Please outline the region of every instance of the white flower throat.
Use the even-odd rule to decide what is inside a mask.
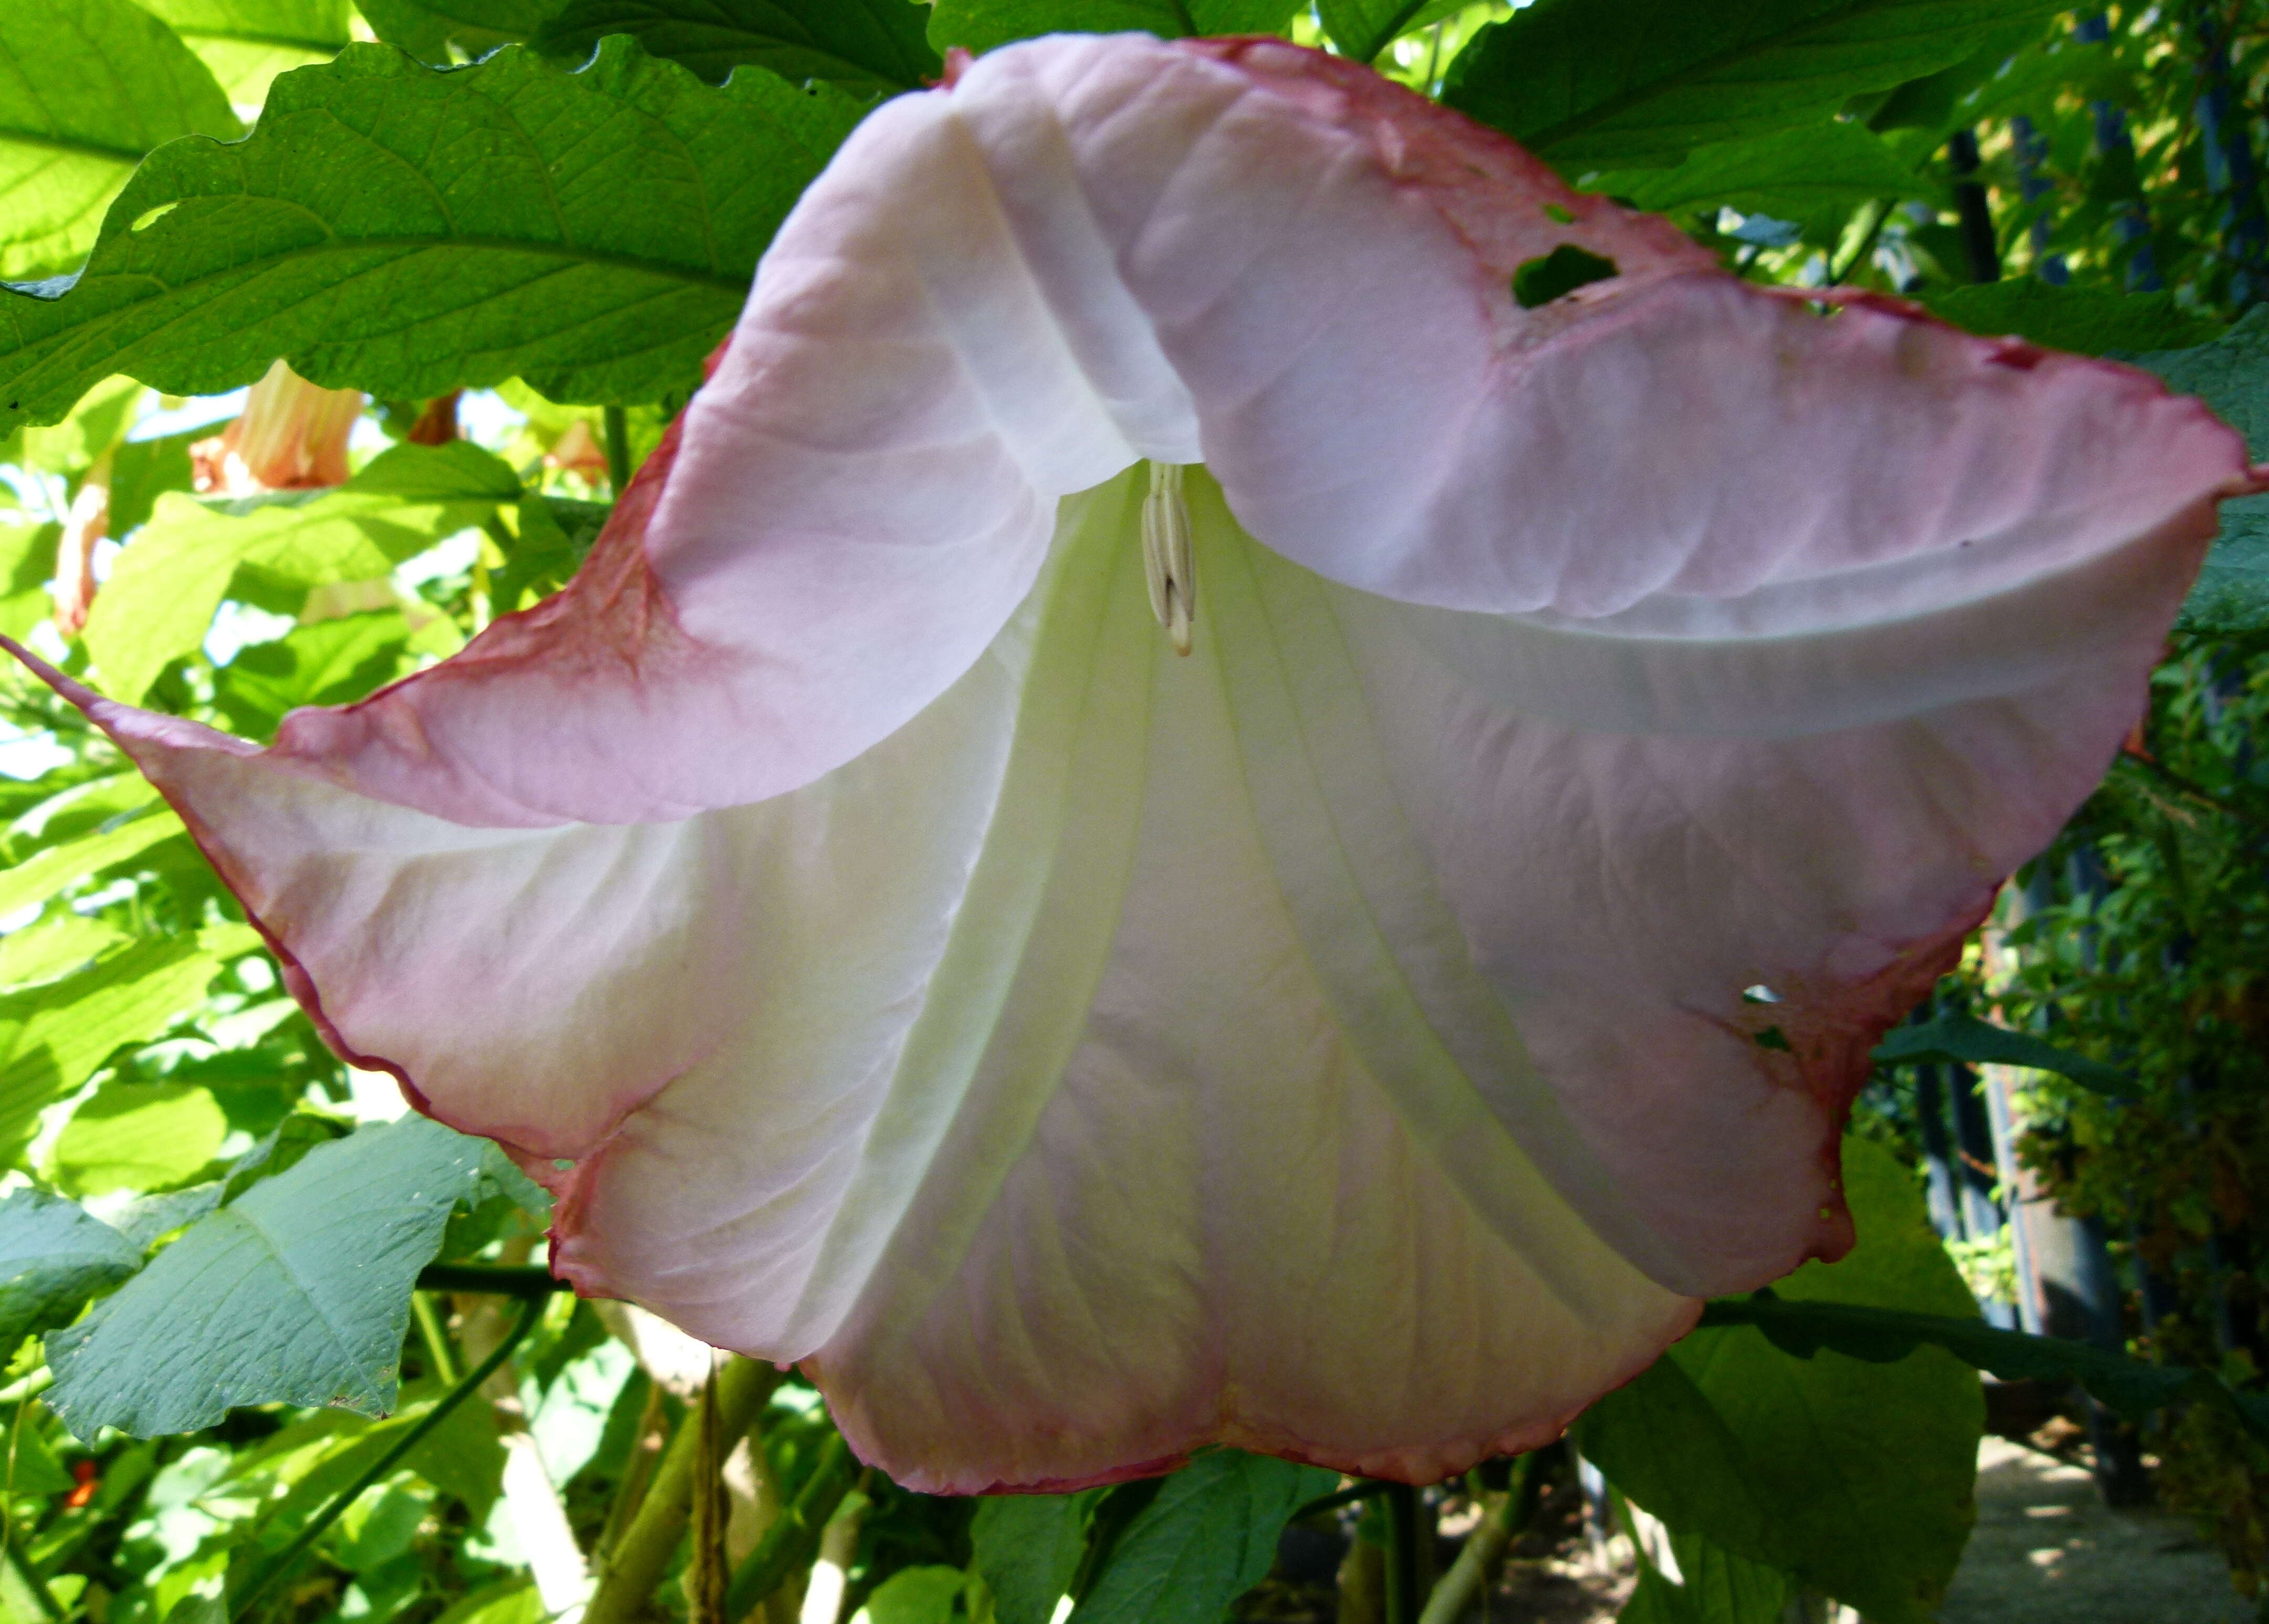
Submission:
[[[1152,461],[1149,465],[1149,489],[1143,503],[1142,520],[1143,557],[1150,604],[1158,621],[1165,628],[1178,654],[1188,655],[1195,608],[1194,565],[1190,517],[1183,492],[1184,465]]]

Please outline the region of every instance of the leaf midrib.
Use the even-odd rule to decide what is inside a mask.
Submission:
[[[351,41],[308,39],[289,34],[223,29],[202,29],[175,26],[174,32],[185,41],[203,41],[287,48],[335,55]]]

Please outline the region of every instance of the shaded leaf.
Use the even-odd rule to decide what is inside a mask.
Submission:
[[[1785,220],[1809,221],[1829,212],[1840,217],[1869,200],[1930,196],[1938,188],[1920,179],[1879,137],[1855,123],[1834,123],[1819,128],[1716,144],[1697,150],[1674,168],[1610,173],[1588,183],[1591,188],[1623,197],[1648,211],[1671,213],[1702,206],[1724,206]]]
[[[526,43],[560,8],[565,0],[357,0],[358,7],[380,41],[400,48],[427,65],[443,67],[483,55],[503,45]]]
[[[1624,1494],[1678,1532],[1697,1533],[1735,1556],[1785,1569],[1886,1624],[1929,1619],[1953,1574],[1976,1514],[1972,1491],[1984,1404],[1973,1371],[1934,1348],[1886,1364],[1840,1356],[1795,1361],[1756,1332],[1702,1329],[1665,1355],[1676,1375],[1656,1371],[1599,1402],[1579,1424],[1579,1443]],[[1972,1299],[1930,1228],[1911,1176],[1884,1148],[1850,1138],[1844,1142],[1846,1194],[1859,1227],[1859,1244],[1839,1264],[1809,1263],[1782,1283],[1784,1296],[1817,1303],[1882,1305],[1941,1317],[1975,1311]]]
[[[1280,33],[1297,8],[1297,0],[935,0],[927,32],[931,45],[940,50],[957,45],[979,53],[1021,39],[1057,33],[1107,33],[1145,31],[1164,38]]]
[[[178,143],[152,156],[122,195],[83,273],[68,284],[0,297],[0,432],[25,420],[55,421],[99,378],[123,371],[174,394],[212,394],[253,380],[279,355],[314,383],[415,399],[520,375],[555,398],[645,401],[693,386],[702,360],[739,314],[758,255],[788,209],[859,116],[860,105],[829,87],[805,92],[752,69],[720,90],[621,40],[574,72],[515,48],[459,72],[433,72],[383,47],[351,47],[334,62],[278,79],[255,133],[233,145]]]
[[[104,1425],[139,1436],[191,1431],[217,1423],[232,1406],[272,1402],[341,1406],[364,1414],[383,1414],[395,1406],[396,1364],[417,1273],[434,1254],[451,1209],[477,1186],[482,1144],[422,1118],[410,1118],[312,1148],[296,1166],[196,1222],[144,1270],[78,1325],[48,1337],[48,1358],[57,1378],[48,1402],[76,1436],[89,1440]]]
[[[870,1624],[950,1624],[957,1599],[966,1583],[961,1569],[936,1565],[902,1568],[883,1582],[869,1595],[862,1611]]]
[[[1641,1562],[1637,1587],[1618,1616],[1618,1624],[1781,1624],[1794,1591],[1787,1576],[1778,1569],[1735,1556],[1699,1534],[1672,1533],[1670,1541],[1679,1576],[1675,1582],[1647,1562]]]
[[[1103,1569],[1071,1616],[1077,1624],[1217,1624],[1230,1605],[1268,1572],[1283,1526],[1300,1505],[1337,1487],[1336,1473],[1224,1448],[1203,1453],[1162,1483],[1156,1495],[1120,1535]]]
[[[1565,172],[1675,165],[1701,145],[1824,125],[1852,96],[1890,88],[1963,60],[2006,25],[2049,18],[2064,8],[2051,0],[1768,0],[1733,9],[1709,0],[1644,0],[1609,8],[1585,0],[1541,0],[1481,31],[1452,63],[1445,82],[1444,101],[1505,132]]]
[[[1788,1301],[1768,1290],[1746,1298],[1712,1301],[1704,1310],[1704,1325],[1755,1326],[1783,1351],[1804,1360],[1823,1350],[1875,1363],[1902,1360],[1918,1347],[1936,1347],[2004,1380],[2079,1381],[2100,1400],[2132,1419],[2178,1402],[2211,1403],[2229,1412],[2265,1443],[2269,1443],[2269,1395],[2237,1392],[2211,1372],[2180,1366],[2151,1364],[2084,1343],[1997,1329],[1973,1319],[1843,1303]]]
[[[1966,330],[1991,336],[2015,336],[2048,348],[2089,355],[2172,348],[2199,343],[2214,336],[2221,323],[2179,308],[2171,293],[2122,293],[2101,287],[2056,285],[2027,276],[1927,294],[1919,300],[1937,317]]]
[[[2193,347],[2136,355],[2134,363],[2155,373],[2177,392],[2195,395],[2243,435],[2256,460],[2269,459],[2269,306],[2257,306],[2220,336]],[[2221,529],[2177,620],[2177,630],[2215,634],[2246,634],[2269,631],[2269,494],[2225,501],[2221,506]]]
[[[94,242],[106,208],[143,157],[162,143],[192,133],[233,138],[241,130],[226,97],[209,70],[163,23],[129,0],[0,0],[0,277],[20,279],[53,275],[73,268]]]
[[[2117,1098],[2132,1091],[2130,1081],[2118,1068],[2057,1046],[2037,1037],[2003,1028],[1969,1015],[1956,1014],[1892,1030],[1876,1048],[1873,1058],[1877,1066],[1915,1064],[1996,1064],[2023,1067],[2054,1073],[2096,1093]]]
[[[26,1188],[0,1198],[0,1348],[11,1355],[26,1336],[70,1323],[92,1295],[133,1274],[142,1265],[141,1251],[71,1201]]]
[[[709,82],[721,84],[740,65],[756,65],[793,84],[820,79],[861,95],[913,89],[941,76],[943,63],[926,39],[927,11],[905,0],[572,0],[532,38],[539,51],[580,59],[589,55],[605,34],[629,34],[650,55],[679,63]]]
[[[1318,0],[1318,16],[1327,35],[1342,54],[1355,60],[1368,63],[1409,27],[1426,6],[1426,0]]]
[[[1086,1547],[1090,1515],[1106,1489],[1066,1495],[1019,1495],[988,1496],[980,1502],[971,1527],[975,1567],[993,1598],[998,1624],[1049,1624],[1059,1599],[1069,1591]]]

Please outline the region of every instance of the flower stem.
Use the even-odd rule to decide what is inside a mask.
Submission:
[[[603,437],[612,497],[619,502],[632,476],[627,436],[626,410],[619,405],[608,405],[602,408]]]
[[[735,1572],[727,1594],[725,1615],[728,1620],[741,1620],[780,1586],[793,1570],[809,1561],[817,1547],[820,1533],[857,1481],[863,1470],[839,1434],[828,1438],[812,1472],[793,1502],[766,1532],[761,1542]]]
[[[1408,1484],[1392,1483],[1386,1486],[1385,1502],[1387,1524],[1385,1624],[1418,1624],[1423,1592],[1418,1491]]]
[[[670,1441],[631,1523],[606,1555],[605,1570],[583,1618],[583,1624],[625,1624],[641,1616],[688,1527],[694,1497],[701,1421],[698,1406],[690,1408]],[[736,1436],[745,1430],[780,1379],[780,1372],[764,1362],[736,1357],[728,1362],[717,1377],[715,1421],[719,1437]]]
[[[361,1474],[336,1495],[279,1554],[252,1578],[229,1615],[233,1621],[248,1618],[256,1601],[273,1586],[365,1490],[383,1479],[496,1369],[500,1367],[542,1315],[545,1298],[531,1294],[524,1297],[519,1318],[486,1359],[450,1389],[419,1421]]]

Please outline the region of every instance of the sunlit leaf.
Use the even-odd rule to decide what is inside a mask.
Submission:
[[[0,1148],[11,1160],[35,1130],[39,1111],[78,1088],[116,1049],[157,1037],[198,1003],[221,961],[208,941],[194,936],[143,941],[65,980],[0,998]]]
[[[52,1152],[52,1177],[67,1194],[84,1197],[123,1189],[152,1190],[179,1183],[203,1168],[218,1151],[227,1132],[226,1116],[209,1089],[171,1083],[115,1082],[103,1087],[74,1111]]]
[[[233,729],[248,736],[269,736],[284,713],[300,705],[344,703],[358,698],[403,672],[408,658],[409,621],[400,611],[384,610],[322,621],[299,628],[283,639],[242,650],[217,679],[215,702]]]
[[[210,394],[252,381],[279,355],[315,383],[412,399],[520,375],[556,398],[645,401],[688,388],[743,303],[756,260],[781,218],[859,115],[860,105],[831,89],[801,91],[754,69],[719,90],[624,41],[610,42],[591,65],[573,73],[524,50],[506,50],[467,70],[437,74],[383,47],[351,47],[335,62],[278,79],[254,135],[232,146],[185,142],[152,157],[122,195],[83,274],[66,288],[0,298],[0,429],[59,417],[99,378],[122,371],[174,394]]]
[[[383,454],[344,484],[329,492],[283,494],[229,508],[209,506],[177,492],[159,496],[152,520],[122,552],[95,603],[83,635],[107,692],[123,699],[141,695],[170,661],[200,646],[225,595],[266,596],[273,608],[296,612],[308,589],[325,583],[373,579],[456,530],[477,524],[521,495],[519,478],[499,460],[467,441],[434,447],[403,445]]]
[[[330,58],[351,41],[348,0],[137,0],[142,6],[166,22],[210,68],[234,102],[258,106],[277,73]]]
[[[141,158],[160,144],[192,133],[233,138],[240,128],[221,87],[203,63],[161,22],[128,0],[7,0],[0,5],[0,276],[15,280],[54,275],[73,268],[94,241],[107,206]]]
[[[0,873],[0,917],[48,897],[107,867],[140,854],[153,845],[183,832],[180,818],[162,808],[113,829],[51,847]]]

